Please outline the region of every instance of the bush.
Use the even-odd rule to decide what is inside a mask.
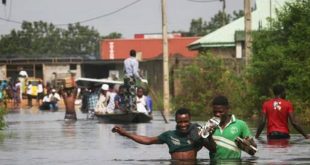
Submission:
[[[184,67],[179,69],[176,74],[181,83],[182,93],[175,97],[174,104],[175,108],[183,107],[187,107],[192,109],[192,115],[206,115],[211,116],[212,111],[211,110],[210,104],[214,96],[219,95],[224,95],[228,97],[231,107],[233,113],[238,115],[247,116],[254,112],[248,108],[244,101],[247,96],[246,87],[246,83],[245,79],[238,75],[228,67],[224,66],[223,60],[213,56],[209,53],[200,53],[193,63]]]

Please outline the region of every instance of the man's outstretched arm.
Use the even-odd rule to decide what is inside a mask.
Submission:
[[[158,144],[159,142],[159,141],[158,137],[151,137],[145,136],[129,133],[127,131],[120,127],[116,126],[112,129],[112,132],[116,132],[122,136],[124,136],[138,143],[148,145],[154,144]]]

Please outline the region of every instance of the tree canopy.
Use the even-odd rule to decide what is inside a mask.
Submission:
[[[12,30],[9,34],[1,36],[0,43],[0,55],[7,58],[22,57],[39,57],[43,55],[56,56],[77,56],[81,57],[86,56],[98,56],[99,52],[99,41],[103,38],[120,38],[122,34],[114,32],[106,36],[101,37],[98,31],[92,27],[84,26],[78,23],[74,24],[69,24],[66,29],[59,28],[52,24],[41,21],[35,22],[26,22],[26,21],[21,24],[21,30]]]
[[[231,22],[232,21],[237,19],[243,16],[244,14],[242,10],[238,10],[240,11],[235,11],[234,10],[233,15],[228,14],[221,11],[220,11],[211,18],[209,22],[202,20],[202,18],[194,19],[193,18],[190,25],[189,34],[190,34],[194,36],[202,36],[212,32],[221,27]]]

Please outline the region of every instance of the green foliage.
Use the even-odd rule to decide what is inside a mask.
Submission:
[[[93,27],[83,26],[78,23],[74,24],[69,24],[67,28],[63,29],[56,27],[52,24],[41,21],[38,22],[23,22],[21,26],[21,30],[12,30],[10,34],[4,35],[1,36],[0,45],[0,53],[2,57],[12,58],[17,57],[38,57],[43,55],[54,56],[52,57],[63,56],[78,56],[82,57],[91,55],[92,56],[99,56],[99,45],[101,38],[99,34]],[[114,32],[103,38],[117,38],[121,37],[121,34]]]
[[[225,13],[221,11],[220,11],[212,17],[206,28],[207,28],[209,32],[215,31],[217,29],[229,23],[232,19],[230,14]]]
[[[187,35],[192,36],[202,36],[214,31],[223,26],[231,22],[232,21],[237,19],[243,16],[244,14],[245,13],[241,10],[237,11],[233,11],[233,15],[228,14],[221,11],[217,11],[219,12],[213,16],[209,22],[202,20],[202,18],[194,19],[192,19],[189,31],[187,34]]]
[[[264,98],[267,98],[272,96],[270,89],[274,83],[280,83],[286,86],[288,96],[295,104],[297,112],[304,113],[309,110],[310,96],[310,35],[310,0],[301,0],[299,1],[295,1],[291,3],[287,3],[282,10],[277,13],[278,18],[274,20],[271,20],[271,27],[258,32],[254,35],[253,48],[253,59],[251,68],[249,70],[250,80],[253,85],[253,91],[255,91],[255,95],[260,96],[255,99],[255,103],[258,104],[262,102]]]
[[[4,117],[6,113],[5,109],[1,107],[0,110],[0,130],[4,129],[6,125],[6,123]]]
[[[240,11],[233,11],[232,21],[233,20],[235,20],[239,18],[244,16],[244,11],[242,10],[238,10]]]
[[[113,32],[109,34],[106,36],[101,37],[104,39],[117,39],[122,37],[122,34],[121,33]]]
[[[179,79],[181,83],[182,93],[175,98],[175,105],[176,109],[182,107],[187,107],[193,110],[193,115],[201,115],[205,113],[209,114],[211,113],[210,104],[214,96],[219,95],[224,95],[229,98],[233,113],[241,115],[247,115],[252,111],[248,111],[244,108],[247,107],[244,103],[244,99],[246,98],[245,85],[245,80],[241,78],[236,76],[236,74],[226,67],[221,59],[215,57],[208,53],[201,53],[195,60],[193,63],[178,70],[177,74]]]
[[[206,21],[203,21],[202,18],[197,18],[199,19],[192,19],[190,27],[189,33],[197,36],[201,36],[207,33],[207,29],[206,28],[207,24]]]

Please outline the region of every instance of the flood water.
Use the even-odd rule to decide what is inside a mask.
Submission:
[[[64,111],[52,112],[43,112],[33,109],[29,110],[24,110],[6,115],[6,120],[8,124],[8,128],[0,132],[0,165],[26,165],[37,164],[44,165],[67,164],[81,165],[94,164],[130,164],[179,164],[170,160],[170,156],[166,145],[152,145],[148,146],[139,144],[111,132],[112,127],[116,124],[99,123],[97,120],[86,120],[86,114],[77,113],[78,121],[74,122],[66,122],[63,120],[64,116]],[[310,150],[310,140],[304,140],[300,134],[292,134],[289,146],[273,145],[265,144],[265,136],[263,133],[263,141],[257,141],[259,150],[254,158],[242,152],[242,162],[227,162],[224,164],[279,164],[283,165],[290,164],[310,164],[310,160],[309,156]],[[154,113],[154,119],[151,123],[121,125],[130,131],[149,136],[156,136],[165,131],[170,130],[175,128],[175,121],[165,124],[159,113]],[[198,154],[198,159],[197,164],[210,164],[207,149],[202,149]],[[255,130],[253,127],[253,135]]]

